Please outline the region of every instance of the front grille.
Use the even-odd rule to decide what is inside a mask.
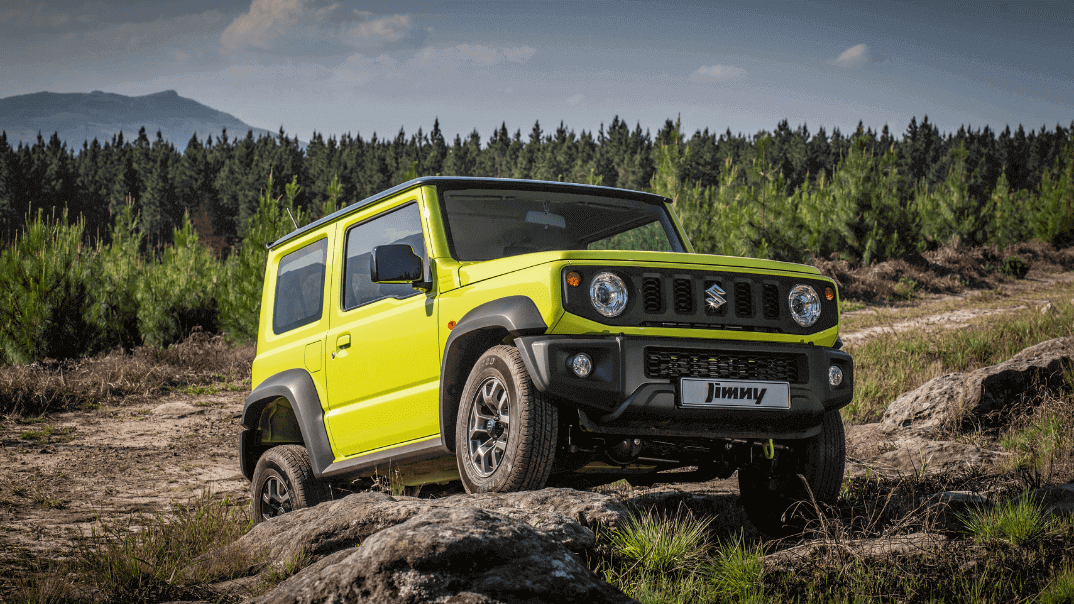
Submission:
[[[663,312],[663,300],[661,280],[659,277],[645,277],[643,280],[642,292],[643,290],[643,304],[645,312],[651,314],[658,314]]]
[[[672,379],[685,377],[719,379],[731,379],[807,383],[806,355],[786,353],[679,350],[656,348],[646,348],[646,377],[658,379]]]
[[[741,317],[752,317],[754,313],[753,308],[752,293],[750,284],[746,282],[739,282],[735,284],[735,302],[736,316]]]
[[[692,314],[694,311],[694,305],[691,279],[685,278],[676,278],[673,285],[674,291],[674,306],[676,314]]]
[[[765,284],[763,287],[763,313],[765,319],[778,319],[780,314],[778,287],[773,284]]]

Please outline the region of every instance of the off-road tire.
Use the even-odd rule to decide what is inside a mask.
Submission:
[[[831,411],[824,414],[820,433],[802,443],[797,473],[774,476],[751,468],[743,468],[738,471],[741,502],[750,521],[761,531],[773,537],[782,537],[802,531],[815,511],[814,499],[818,505],[834,503],[838,498],[845,470],[846,447],[844,427],[838,411]],[[802,483],[803,477],[808,485]]]
[[[299,509],[314,506],[331,498],[331,489],[329,484],[315,478],[306,448],[300,445],[280,445],[268,449],[261,457],[256,465],[251,486],[251,516],[255,525],[269,518]]]
[[[461,481],[467,493],[508,492],[540,489],[545,485],[552,470],[558,433],[558,410],[534,386],[517,349],[513,346],[499,345],[489,349],[475,363],[463,390],[456,423],[456,456]],[[504,417],[493,408],[497,403],[506,407],[507,422],[477,420],[478,415],[489,418]],[[472,448],[491,444],[491,456],[482,455],[478,449],[471,455]],[[484,431],[474,428],[492,425]],[[482,465],[474,461],[475,456],[482,460]]]

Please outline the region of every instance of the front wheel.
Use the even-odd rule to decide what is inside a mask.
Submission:
[[[846,448],[844,427],[838,411],[831,411],[824,414],[821,433],[803,442],[796,474],[772,475],[749,467],[738,470],[741,502],[750,521],[760,530],[768,535],[777,537],[800,532],[804,527],[803,518],[804,514],[796,513],[795,506],[804,505],[803,511],[807,512],[813,508],[810,492],[818,504],[831,504],[837,500],[845,471]]]
[[[280,445],[268,449],[260,458],[255,468],[251,489],[253,523],[257,524],[263,521],[301,508],[310,507],[331,499],[331,491],[328,484],[315,478],[306,448],[300,445]]]
[[[532,383],[517,348],[500,344],[488,350],[476,362],[464,387],[456,424],[455,450],[461,482],[468,493],[522,491],[543,488],[552,470],[558,431],[558,410],[545,399]]]

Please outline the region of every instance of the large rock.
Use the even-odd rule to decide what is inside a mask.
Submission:
[[[996,461],[1010,455],[1004,452],[988,450],[971,443],[942,440],[932,440],[916,436],[895,439],[891,444],[894,448],[873,458],[870,463],[881,469],[893,469],[903,473],[926,475],[941,473],[949,473],[977,468],[990,469]]]
[[[576,602],[588,604],[635,602],[615,588],[598,578],[556,539],[522,521],[489,511],[466,507],[432,509],[372,535],[359,547],[340,551],[297,574],[254,601],[258,604],[295,603],[306,604],[336,602],[363,603],[411,603]]]
[[[314,561],[340,550],[356,546],[371,535],[433,510],[463,507],[492,510],[535,527],[568,548],[577,551],[595,546],[593,529],[597,526],[613,526],[629,513],[624,507],[606,495],[563,488],[551,488],[533,492],[457,495],[439,499],[421,499],[374,492],[358,493],[310,508],[301,509],[260,523],[236,542],[207,556],[202,564],[214,567],[213,559],[232,560],[236,559],[265,560],[274,564],[302,558]]]
[[[920,435],[933,435],[956,428],[968,418],[984,419],[989,413],[1005,409],[1017,401],[1035,385],[1056,386],[1061,385],[1063,372],[1074,365],[1074,338],[1067,337],[1050,340],[1025,349],[1004,363],[965,373],[952,373],[931,380],[915,390],[898,397],[885,412],[880,423],[884,431],[908,430]]]

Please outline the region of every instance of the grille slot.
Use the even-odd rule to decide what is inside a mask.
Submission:
[[[662,278],[657,277],[645,277],[643,280],[642,291],[644,312],[651,314],[660,314],[663,310]]]
[[[768,381],[783,381],[791,383],[805,383],[807,376],[805,355],[789,353],[773,353],[683,350],[647,348],[645,370],[647,378],[672,379],[685,377],[719,379],[734,379]]]
[[[739,282],[735,284],[735,308],[736,316],[747,318],[754,316],[751,283],[745,282]]]
[[[678,314],[693,314],[694,310],[694,304],[692,292],[692,284],[691,279],[685,278],[676,278],[673,283],[674,305],[675,312]]]
[[[778,319],[780,315],[780,311],[778,287],[774,284],[764,284],[762,293],[763,297],[762,305],[763,307],[763,315],[765,319]]]

